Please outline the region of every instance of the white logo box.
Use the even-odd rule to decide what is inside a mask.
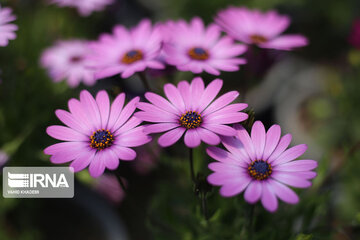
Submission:
[[[72,198],[74,195],[74,174],[69,167],[5,167],[3,170],[3,197],[6,198]]]

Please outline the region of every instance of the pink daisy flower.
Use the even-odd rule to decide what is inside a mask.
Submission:
[[[144,121],[156,123],[145,126],[144,133],[153,133],[166,132],[159,138],[158,142],[160,146],[165,147],[172,145],[180,139],[185,133],[184,140],[187,147],[194,148],[200,145],[201,141],[211,145],[215,145],[220,143],[220,137],[217,135],[233,136],[237,133],[233,128],[226,125],[243,121],[247,119],[248,115],[240,111],[246,108],[248,104],[240,103],[231,104],[239,95],[237,91],[231,91],[215,99],[222,87],[223,81],[219,79],[215,79],[205,88],[203,80],[197,76],[190,84],[186,81],[180,81],[177,87],[172,84],[165,84],[164,89],[166,99],[154,93],[148,92],[144,95],[150,103],[138,103],[138,108],[144,111],[135,113],[135,116]]]
[[[234,44],[233,39],[227,36],[221,37],[221,29],[216,24],[211,24],[207,27],[205,27],[203,22],[200,18],[196,17],[188,25],[185,21],[173,22],[168,22],[168,39],[165,43],[164,48],[165,58],[168,63],[176,66],[179,71],[190,71],[194,73],[200,73],[204,71],[214,75],[219,75],[221,71],[227,71],[231,72],[239,70],[239,65],[247,63],[245,59],[236,57],[246,52],[247,46],[240,44]]]
[[[62,110],[56,110],[56,115],[67,127],[57,125],[48,127],[46,131],[51,137],[65,142],[55,144],[44,149],[45,154],[52,155],[50,159],[52,163],[60,164],[72,161],[70,165],[76,172],[80,171],[89,166],[89,172],[91,176],[96,177],[100,176],[106,168],[112,170],[116,169],[119,164],[119,159],[127,161],[133,160],[136,156],[136,152],[130,148],[140,146],[152,140],[143,131],[143,126],[138,125],[142,122],[137,118],[131,117],[136,108],[136,105],[139,101],[139,97],[134,98],[124,107],[125,96],[124,92],[118,95],[111,106],[108,95],[105,91],[100,91],[96,96],[95,100],[88,91],[84,90],[80,93],[80,102],[76,99],[71,99],[68,103],[70,112]]]
[[[308,149],[304,143],[287,149],[291,141],[291,135],[287,134],[280,138],[281,132],[280,126],[274,124],[266,133],[264,126],[260,121],[256,121],[253,126],[251,132],[251,137],[242,126],[238,125],[235,126],[237,133],[235,137],[222,137],[222,143],[228,151],[215,147],[209,147],[207,150],[208,155],[219,162],[210,163],[209,168],[214,171],[207,179],[211,184],[221,186],[220,194],[225,197],[229,197],[234,196],[244,191],[244,197],[246,201],[252,204],[260,200],[262,204],[268,211],[273,212],[277,210],[278,206],[277,197],[288,204],[295,204],[300,200],[295,192],[288,187],[307,188],[311,186],[311,182],[309,180],[315,177],[316,173],[311,171],[317,167],[317,162],[313,160],[294,160],[303,154]]]
[[[121,73],[121,78],[128,78],[136,72],[141,72],[148,68],[159,69],[163,69],[164,67],[163,63],[157,59],[161,48],[161,34],[157,27],[154,30],[149,20],[143,20],[134,28],[129,31],[123,26],[119,25],[114,28],[113,35],[106,34],[102,34],[97,42],[93,42],[89,45],[93,51],[93,53],[89,55],[90,64],[88,65],[96,70],[96,78],[98,79],[112,76]]]
[[[50,0],[51,3],[56,4],[61,7],[68,7],[77,8],[78,11],[81,16],[88,16],[94,11],[100,11],[104,10],[106,6],[114,3],[114,0]]]
[[[244,7],[230,7],[221,11],[220,11],[215,19],[216,23],[223,28],[225,32],[234,38],[242,42],[249,44],[255,44],[262,48],[268,48],[282,50],[292,50],[293,48],[306,46],[308,42],[307,38],[298,34],[293,34],[279,35],[286,30],[290,23],[290,18],[284,15],[280,15],[275,11],[270,11],[263,13],[258,10],[251,10]]]
[[[3,47],[8,45],[9,40],[14,40],[16,37],[15,31],[18,30],[18,26],[14,24],[9,24],[9,22],[13,22],[16,18],[17,17],[12,14],[12,9],[10,8],[2,8],[0,5],[0,46]]]
[[[89,86],[95,84],[96,80],[94,76],[94,71],[86,67],[87,63],[85,56],[89,54],[90,49],[89,49],[87,41],[79,40],[70,40],[66,41],[59,41],[53,46],[45,50],[42,54],[40,62],[42,66],[48,70],[48,74],[54,82],[58,82],[65,79],[70,87],[74,87],[78,86],[81,81],[85,84]]]

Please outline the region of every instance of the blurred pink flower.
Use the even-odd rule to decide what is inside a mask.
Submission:
[[[109,173],[105,173],[95,180],[94,188],[97,192],[105,197],[111,202],[115,204],[120,204],[118,203],[122,202],[126,195],[119,182],[118,181],[117,177],[113,174]],[[124,183],[126,186],[126,182],[124,178],[121,179]]]
[[[152,142],[147,145],[139,148],[138,151],[138,156],[137,160],[133,162],[133,166],[136,172],[141,175],[145,175],[152,171],[156,166],[161,153],[161,150],[159,146],[154,142]]]
[[[17,17],[12,14],[12,9],[7,7],[3,8],[0,5],[0,46],[4,47],[8,45],[9,40],[14,40],[16,37],[15,31],[18,30],[18,26],[14,24],[9,24],[9,22],[13,22],[16,18]]]
[[[240,103],[231,104],[239,95],[238,91],[233,91],[226,93],[215,99],[222,87],[223,81],[219,79],[215,79],[205,88],[203,80],[199,77],[192,79],[191,85],[186,81],[182,81],[178,83],[177,87],[169,83],[164,85],[164,91],[167,99],[151,92],[146,92],[145,97],[150,103],[141,102],[136,105],[142,111],[136,112],[134,116],[139,118],[144,121],[155,123],[145,126],[144,132],[149,134],[154,133],[166,132],[158,140],[159,145],[163,147],[167,147],[175,143],[184,135],[184,141],[186,146],[190,148],[194,148],[200,145],[201,141],[211,145],[216,145],[220,143],[220,139],[219,135],[233,136],[237,133],[232,127],[225,125],[243,121],[247,119],[248,115],[240,111],[246,108],[248,104]]]
[[[127,78],[131,76],[136,72],[141,72],[148,68],[159,69],[163,69],[164,65],[158,58],[161,48],[161,34],[158,28],[153,28],[149,20],[142,20],[137,26],[130,30],[126,29],[124,26],[118,25],[113,30],[113,35],[107,34],[102,34],[98,41],[92,42],[90,44],[90,48],[94,51],[88,57],[90,64],[88,65],[96,70],[95,78],[99,79],[112,76],[121,73],[121,78]]]
[[[0,150],[0,167],[4,166],[7,162],[9,159],[8,153],[7,155],[5,152],[4,152]]]
[[[119,94],[111,106],[107,91],[100,91],[96,96],[96,100],[88,91],[84,90],[80,93],[80,101],[73,99],[69,100],[68,104],[70,112],[62,110],[56,110],[56,116],[68,127],[57,125],[49,126],[46,131],[51,137],[65,142],[55,144],[46,148],[43,153],[51,155],[50,161],[56,164],[60,164],[72,161],[70,165],[75,172],[81,171],[88,166],[91,177],[98,177],[103,174],[106,168],[114,171],[119,165],[119,159],[127,161],[135,160],[136,152],[130,147],[137,147],[149,142],[152,139],[143,132],[144,126],[139,126],[142,121],[132,116],[140,97],[133,98],[124,108],[125,94],[123,93]]]
[[[211,24],[207,27],[205,27],[203,21],[199,18],[195,16],[189,24],[182,20],[175,22],[169,21],[167,24],[167,35],[163,30],[165,60],[170,64],[176,66],[179,71],[190,71],[194,73],[200,73],[204,71],[214,75],[219,75],[221,71],[239,71],[239,64],[245,64],[246,60],[242,58],[236,58],[245,52],[247,48],[245,45],[234,43],[232,38],[226,36],[221,38],[221,30],[217,25]]]
[[[302,35],[296,34],[291,34],[279,35],[287,29],[290,23],[290,18],[284,15],[280,15],[275,11],[270,11],[263,13],[258,10],[251,10],[244,7],[230,7],[219,12],[215,19],[216,23],[223,28],[224,31],[235,39],[248,44],[255,44],[262,48],[268,48],[282,50],[292,50],[293,48],[307,46],[308,42],[307,38]]]
[[[220,194],[225,197],[231,197],[245,191],[244,196],[246,201],[253,204],[260,200],[262,204],[268,211],[273,212],[277,210],[278,206],[277,198],[290,204],[295,204],[300,200],[295,192],[288,187],[307,188],[311,186],[310,179],[314,178],[317,174],[312,171],[318,165],[316,161],[312,160],[294,160],[303,154],[308,149],[304,143],[287,149],[291,141],[291,135],[287,134],[280,138],[281,134],[280,126],[274,124],[266,133],[264,126],[260,121],[256,121],[253,126],[251,132],[251,137],[248,133],[241,125],[236,125],[237,133],[236,137],[222,137],[222,143],[228,151],[215,147],[209,147],[207,150],[208,155],[219,162],[210,163],[209,168],[215,172],[208,176],[208,180],[211,184],[221,186]]]
[[[79,40],[69,40],[65,41],[59,41],[53,46],[49,48],[44,51],[41,57],[41,65],[47,69],[49,75],[53,81],[58,82],[65,79],[70,87],[74,87],[78,86],[81,81],[85,84],[89,86],[95,84],[96,80],[94,76],[94,71],[86,67],[87,61],[85,57],[90,51],[87,41]]]
[[[349,39],[349,43],[354,47],[358,49],[360,49],[360,19],[356,19],[353,23],[350,35],[348,41]]]
[[[68,7],[77,8],[78,11],[80,15],[84,16],[88,16],[94,11],[100,11],[104,10],[106,6],[111,4],[115,2],[115,0],[50,0],[50,3],[56,4],[60,7]]]

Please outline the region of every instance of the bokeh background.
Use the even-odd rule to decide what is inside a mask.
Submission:
[[[79,95],[80,90],[87,89],[94,93],[101,89],[105,89],[114,96],[123,90],[131,96],[143,94],[144,90],[138,78],[134,77],[124,80],[117,77],[102,80],[92,87],[81,85],[76,89],[69,88],[65,82],[53,83],[38,62],[43,50],[59,39],[96,39],[100,33],[109,32],[116,23],[132,27],[143,18],[150,18],[153,22],[184,18],[188,20],[195,16],[201,16],[207,23],[211,22],[217,11],[230,5],[258,8],[263,10],[274,9],[293,18],[288,32],[305,34],[309,39],[311,45],[291,52],[253,49],[245,55],[249,62],[236,73],[223,73],[224,91],[237,89],[253,111],[255,118],[264,121],[267,128],[274,123],[280,124],[283,131],[293,133],[293,144],[306,143],[310,146],[305,157],[319,161],[318,175],[310,189],[297,191],[301,200],[296,206],[280,204],[278,212],[272,214],[267,212],[260,206],[255,209],[254,239],[295,240],[326,239],[347,240],[360,238],[360,41],[350,44],[349,37],[359,31],[354,24],[360,16],[360,2],[356,0],[238,0],[119,0],[102,12],[96,12],[88,17],[80,17],[76,10],[49,5],[46,0],[0,0],[1,5],[11,7],[17,17],[16,23],[19,27],[17,39],[10,42],[9,46],[0,49],[0,149],[11,157],[5,166],[51,166],[48,157],[43,154],[43,149],[54,142],[45,132],[46,126],[59,123],[54,114],[55,109],[66,109],[68,99]],[[154,239],[165,240],[173,239],[194,240],[224,240],[247,239],[251,206],[244,201],[242,195],[227,200],[219,196],[218,189],[207,186],[196,186],[199,191],[194,191],[190,178],[185,146],[181,143],[166,149],[158,149],[156,142],[138,150],[138,158],[133,162],[120,163],[119,172],[126,183],[128,192],[124,193],[111,172],[100,179],[92,179],[85,170],[76,174],[76,190],[74,199],[5,199],[0,196],[0,240],[82,239],[91,240],[123,239],[142,240]],[[210,160],[203,148],[195,150],[195,168],[201,181],[209,173],[206,166]],[[168,78],[150,75],[152,87],[159,89]],[[176,72],[170,75],[173,82],[194,77],[191,73]],[[209,221],[205,221],[200,205],[201,198],[207,197]],[[203,74],[205,80],[210,81],[214,77]]]

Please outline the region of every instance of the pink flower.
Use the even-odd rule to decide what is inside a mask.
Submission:
[[[41,57],[41,65],[45,68],[47,68],[49,76],[51,77],[53,81],[58,82],[65,79],[70,87],[77,87],[82,80],[86,85],[92,85],[97,81],[94,77],[94,71],[86,67],[87,63],[85,56],[89,54],[90,49],[89,49],[87,41],[77,40],[70,40],[66,41],[59,41],[53,46],[49,48],[44,51]]]
[[[95,182],[94,188],[97,192],[105,197],[111,202],[115,204],[120,204],[118,203],[122,202],[126,195],[126,194],[122,188],[117,178],[114,174],[106,173],[97,178]],[[125,185],[125,179],[122,178],[122,180]]]
[[[244,7],[230,7],[221,11],[220,11],[215,19],[216,23],[223,28],[224,31],[234,38],[242,42],[249,44],[255,44],[262,48],[268,48],[282,50],[292,50],[293,48],[306,46],[308,42],[307,38],[298,34],[293,34],[279,35],[286,30],[290,23],[290,18],[284,15],[280,15],[275,11],[270,11],[263,13],[257,10],[251,10]]]
[[[356,19],[353,23],[350,35],[348,41],[349,39],[349,43],[354,47],[358,49],[360,49],[360,19]]]
[[[70,165],[76,172],[80,171],[89,166],[89,171],[91,176],[96,177],[100,176],[106,168],[113,170],[117,168],[119,164],[119,159],[127,161],[133,160],[136,156],[136,152],[130,148],[140,146],[150,141],[150,137],[143,133],[143,126],[138,125],[142,122],[135,117],[131,117],[136,108],[136,105],[139,101],[139,97],[134,98],[124,107],[125,96],[124,92],[118,95],[111,106],[106,91],[99,91],[95,100],[88,91],[83,90],[80,94],[80,102],[76,99],[71,99],[68,103],[70,112],[62,110],[56,110],[56,116],[68,127],[55,125],[48,127],[46,131],[51,137],[65,142],[55,144],[44,149],[45,154],[52,155],[50,159],[52,163],[59,164],[73,161]]]
[[[16,37],[15,31],[19,29],[18,28],[17,25],[13,24],[9,24],[9,22],[13,22],[16,18],[17,17],[12,14],[12,9],[10,8],[1,8],[1,5],[0,7],[0,46],[3,47],[8,45],[9,40],[14,40]]]
[[[246,59],[236,57],[246,52],[247,46],[240,44],[234,44],[232,38],[226,36],[221,38],[221,30],[217,25],[211,24],[205,28],[203,22],[200,18],[196,17],[188,25],[185,21],[173,22],[168,22],[168,35],[165,39],[164,51],[167,64],[175,65],[179,71],[190,71],[194,73],[200,73],[204,71],[214,75],[219,75],[220,71],[239,71],[239,64],[246,64]]]
[[[114,0],[50,0],[51,3],[56,4],[61,7],[68,7],[77,8],[78,11],[81,16],[88,16],[94,11],[103,11],[106,6],[114,3]]]
[[[288,187],[307,188],[311,186],[311,182],[309,180],[315,177],[316,173],[311,171],[317,167],[317,162],[313,160],[294,160],[303,154],[307,149],[306,144],[301,144],[288,149],[292,137],[289,133],[280,138],[281,132],[280,126],[274,124],[266,133],[264,126],[260,121],[256,121],[252,128],[250,137],[246,130],[240,125],[236,125],[237,133],[235,137],[223,137],[222,142],[227,150],[223,150],[217,147],[209,147],[207,150],[208,155],[219,162],[209,163],[209,168],[214,171],[207,179],[211,184],[221,186],[220,194],[225,197],[231,197],[245,191],[244,196],[245,200],[250,203],[254,203],[261,199],[262,204],[268,211],[273,212],[277,210],[278,206],[277,197],[286,203],[295,204],[300,200],[295,192]]]
[[[121,73],[122,78],[128,78],[136,72],[141,72],[148,68],[159,69],[163,69],[164,65],[157,58],[161,48],[161,35],[160,31],[153,29],[149,20],[144,20],[139,23],[139,25],[129,31],[123,26],[119,25],[114,28],[113,35],[106,34],[102,34],[97,42],[93,42],[89,45],[94,52],[89,56],[90,64],[88,65],[96,70],[96,78],[98,79],[112,76]]]
[[[241,103],[230,104],[239,96],[238,91],[231,91],[215,99],[222,87],[223,81],[219,79],[214,79],[205,89],[203,80],[197,76],[190,84],[186,81],[180,81],[177,87],[172,84],[166,84],[164,88],[166,99],[154,93],[148,92],[144,95],[150,103],[138,103],[138,108],[144,111],[135,113],[135,117],[141,118],[141,120],[155,123],[145,127],[144,133],[152,133],[167,132],[159,138],[158,142],[160,146],[165,147],[172,145],[179,140],[185,132],[184,140],[187,147],[193,148],[199,146],[202,141],[211,145],[215,145],[220,143],[220,139],[219,135],[233,136],[237,133],[233,128],[226,125],[243,121],[249,116],[245,113],[239,112],[247,107],[247,104]]]

